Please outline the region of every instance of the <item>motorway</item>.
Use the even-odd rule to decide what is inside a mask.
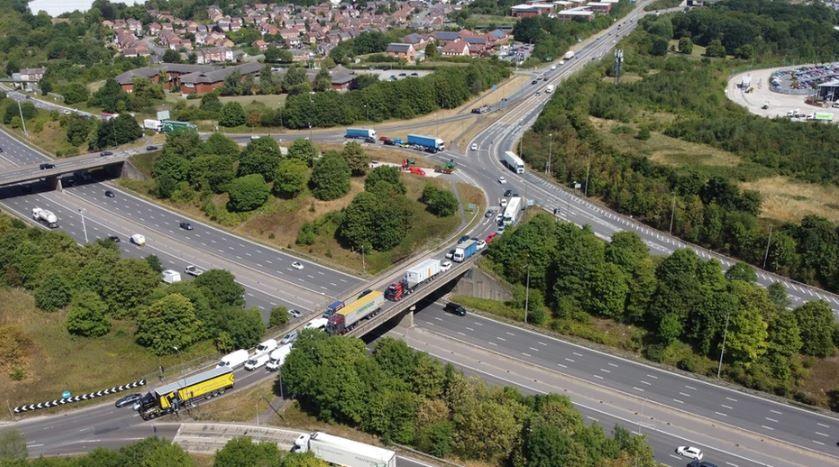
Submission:
[[[105,184],[94,183],[72,187],[61,192],[27,193],[3,198],[3,206],[27,218],[35,205],[55,211],[61,220],[61,228],[83,242],[85,229],[91,238],[117,234],[124,239],[132,233],[144,233],[149,240],[146,248],[120,243],[126,255],[138,257],[153,253],[161,258],[165,266],[181,270],[188,263],[231,270],[246,288],[248,304],[266,310],[279,302],[315,313],[333,297],[343,297],[363,286],[361,279],[306,261],[303,272],[288,267],[297,258],[192,220],[195,230],[187,232],[177,228],[182,216]],[[666,384],[643,378],[635,363],[580,347],[572,351],[551,339],[551,349],[533,360],[541,365],[568,366],[568,373],[620,393],[644,389],[643,397],[675,411],[696,411],[699,418],[737,426],[766,437],[782,440],[787,448],[778,458],[794,463],[796,454],[790,443],[830,456],[836,456],[835,443],[839,436],[837,419],[710,384],[694,378],[668,373]],[[637,230],[656,253],[665,253],[683,245],[677,239],[661,234],[549,184],[534,174],[514,175],[500,166],[497,155],[515,145],[518,138],[538,114],[548,97],[531,95],[535,87],[521,91],[516,103],[497,121],[475,139],[481,150],[476,157],[447,152],[437,155],[442,158],[455,157],[462,169],[460,176],[483,188],[490,200],[509,186],[547,208],[561,207],[560,217],[581,224],[589,224],[604,239],[619,230]],[[77,452],[92,439],[113,443],[150,430],[129,411],[117,411],[108,404],[48,417],[29,418],[17,424],[25,433],[32,454]],[[614,27],[578,50],[576,58],[552,74],[550,82],[556,84],[584,64],[606,53],[612,45]],[[519,328],[489,328],[472,345],[498,345],[497,351],[515,355],[534,352],[521,346],[534,338],[508,339]],[[0,131],[1,163],[6,167],[46,160],[45,156]],[[670,454],[673,446],[688,441],[658,433],[655,445],[657,459],[675,466]],[[469,333],[454,320],[444,320],[442,326],[423,319],[425,311],[417,314],[419,327],[451,328],[448,334]],[[823,292],[786,282],[797,301]],[[750,463],[735,454],[721,453],[712,459],[745,466]],[[259,372],[240,375],[237,389],[268,375]],[[637,10],[628,16],[621,31],[629,32],[640,14]],[[494,229],[493,223],[484,221],[473,233],[480,236]],[[495,178],[502,173],[511,181],[507,186],[498,185]],[[714,450],[715,442],[700,444],[703,449]],[[102,194],[108,188],[117,194],[109,199]],[[78,209],[85,209],[86,230]],[[762,280],[778,279],[761,271]],[[680,391],[678,385],[697,387],[696,393],[685,387]],[[716,441],[721,446],[727,439],[720,434]],[[485,376],[505,381],[503,374]],[[837,464],[837,457],[830,457],[826,463]],[[588,415],[599,419],[607,416],[602,413]],[[713,440],[714,431],[702,433]],[[507,373],[518,366],[511,365]]]

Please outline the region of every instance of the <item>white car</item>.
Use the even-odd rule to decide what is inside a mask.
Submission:
[[[445,254],[445,256],[447,259],[452,259],[454,254],[454,249],[450,250]]]
[[[443,261],[440,265],[440,270],[443,272],[449,271],[450,270],[452,266],[452,262],[447,260],[445,261]]]
[[[498,179],[498,182],[501,184],[506,184],[507,182],[506,178],[504,176],[500,176]]]
[[[477,240],[477,242],[476,246],[478,250],[481,250],[485,248],[487,244],[486,243],[484,240]]]
[[[500,207],[504,208],[507,206],[508,202],[509,201],[505,198],[501,198],[500,201]],[[499,216],[501,215],[500,213]]]
[[[702,451],[698,448],[690,446],[680,446],[676,448],[675,452],[680,455],[691,459],[700,460],[704,457]]]
[[[303,264],[297,261],[296,261],[291,264],[292,268],[299,270],[301,270],[304,268]]]
[[[557,65],[553,65],[549,68],[552,70],[556,70],[557,69]]]
[[[130,238],[131,242],[138,246],[142,246],[146,244],[146,239],[144,235],[140,234],[132,234]]]
[[[477,151],[478,149],[478,145],[476,143],[472,143],[471,146],[471,150],[473,151]]]

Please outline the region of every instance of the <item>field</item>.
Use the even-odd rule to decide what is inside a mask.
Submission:
[[[49,313],[38,310],[31,295],[22,289],[0,289],[0,326],[11,326],[17,329],[27,343],[21,346],[22,354],[19,362],[10,362],[8,340],[0,338],[0,357],[4,361],[0,365],[0,391],[6,407],[60,398],[62,391],[69,390],[73,395],[94,391],[148,377],[153,386],[158,380],[158,365],[171,368],[200,356],[214,353],[211,343],[207,342],[193,346],[181,356],[175,355],[159,359],[133,341],[133,324],[129,322],[114,322],[110,333],[105,337],[89,339],[73,337],[64,328],[66,311]],[[9,418],[9,412],[3,409],[1,418]]]
[[[812,214],[824,217],[834,223],[839,223],[839,187],[832,185],[811,184],[780,176],[759,179],[752,182],[744,182],[740,184],[741,188],[758,191],[762,195],[761,216],[782,221],[793,222],[800,221],[804,216]]]
[[[260,105],[274,109],[281,107],[285,102],[287,94],[273,94],[271,95],[258,95],[236,96],[220,96],[219,101],[223,103],[232,102],[237,102],[246,108],[254,104]],[[167,101],[171,101],[184,100],[178,95],[169,93],[167,96]],[[201,99],[186,99],[187,105],[196,106],[200,105]]]

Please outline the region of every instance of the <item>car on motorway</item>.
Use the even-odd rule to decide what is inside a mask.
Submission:
[[[443,273],[450,270],[452,266],[452,262],[448,260],[446,260],[440,263],[440,269]]]
[[[495,214],[495,213],[492,209],[488,209],[485,213],[484,217],[487,218],[492,218]]]
[[[304,269],[304,265],[301,263],[297,261],[296,261],[291,264],[292,268],[297,269],[295,270],[300,270]]]
[[[204,273],[203,269],[195,265],[190,264],[185,267],[185,272],[190,275],[196,277],[197,277]]]
[[[146,242],[146,239],[144,235],[140,234],[135,234],[131,235],[130,239],[132,243],[138,246],[144,246]]]
[[[154,151],[158,149],[157,146],[153,145],[150,145],[146,147],[147,152],[148,151]]]
[[[289,309],[289,313],[292,318],[299,318],[304,314],[300,311],[295,309],[291,309],[290,311]]]
[[[190,231],[191,230],[193,230],[193,227],[190,222],[183,221],[179,223],[179,227],[182,229]]]
[[[298,331],[294,330],[284,335],[280,341],[280,345],[285,345],[291,343],[292,343],[297,339],[299,335]]]
[[[488,235],[485,240],[486,244],[488,244],[492,242],[498,234],[496,233],[498,232],[493,232]]]
[[[474,151],[478,150],[478,145],[476,143],[472,143],[471,146],[471,150]]]
[[[466,315],[466,310],[463,306],[453,302],[449,302],[444,306],[444,311],[455,314],[462,317]]]
[[[498,176],[498,182],[501,184],[506,184],[507,182],[506,178],[504,176],[500,176],[499,178]]]
[[[115,407],[120,408],[133,405],[134,403],[138,401],[142,398],[142,394],[136,393],[134,394],[127,395],[119,399],[115,403]]]
[[[452,259],[455,251],[454,249],[450,249],[445,255],[446,258],[448,259]]]
[[[541,95],[541,91],[536,91],[535,94],[537,96]]]
[[[557,64],[556,66],[555,64],[550,67],[550,68],[552,71],[557,69]]]
[[[476,239],[477,240],[477,244],[476,246],[478,250],[482,250],[483,249],[487,246],[487,244],[484,240]]]
[[[501,198],[500,201],[500,207],[504,208],[507,206],[508,202],[507,198]]]
[[[701,449],[691,446],[680,446],[675,449],[676,453],[682,456],[687,458],[701,461],[703,456]]]
[[[304,325],[304,329],[314,329],[325,330],[328,320],[327,318],[318,317],[313,319]]]
[[[471,238],[467,235],[461,236],[457,243],[461,243],[466,241],[470,239]]]
[[[108,235],[106,239],[114,243],[120,243],[121,239],[118,236],[114,235]]]
[[[688,465],[688,467],[719,467],[715,464],[711,462],[705,461],[692,460]]]
[[[51,163],[43,163],[39,165],[39,169],[42,170],[52,169],[55,168],[55,164]]]
[[[109,198],[114,198],[115,196],[114,192],[110,190],[106,190],[104,193],[105,196]]]
[[[511,189],[507,189],[503,194],[504,197],[507,198],[511,197],[513,195],[513,191]]]
[[[113,155],[113,152],[109,151],[104,151],[100,153],[100,157],[105,157]]]

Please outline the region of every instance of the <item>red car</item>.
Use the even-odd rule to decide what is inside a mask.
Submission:
[[[487,244],[491,243],[497,235],[497,234],[495,231],[487,236],[485,240]]]

